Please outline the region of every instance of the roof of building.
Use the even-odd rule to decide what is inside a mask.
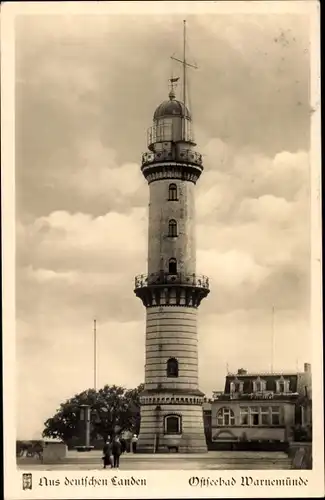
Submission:
[[[297,387],[298,375],[294,373],[272,373],[267,374],[263,373],[258,373],[250,374],[247,373],[243,374],[235,374],[227,375],[226,378],[224,391],[225,395],[230,393],[230,385],[232,381],[238,380],[243,382],[243,393],[253,393],[253,382],[258,378],[266,382],[265,391],[276,391],[276,382],[282,377],[290,382],[289,387],[290,392],[294,393],[297,391]]]
[[[241,371],[243,372],[238,371],[237,373],[233,372],[229,372],[228,371],[227,376],[232,377],[240,377],[245,376],[254,377],[275,376],[279,377],[284,376],[282,377],[293,375],[298,375],[296,374],[301,372],[294,372],[289,370],[285,371],[277,371],[279,372],[271,371],[266,371],[258,372],[260,371],[253,372],[249,372],[245,370]]]
[[[185,113],[185,118],[191,119],[190,113],[187,107],[185,108],[184,103],[180,101],[175,99],[174,95],[171,91],[169,100],[163,101],[156,109],[154,116],[154,120],[156,120],[165,117],[180,116],[184,116]],[[184,113],[184,107],[186,112]]]

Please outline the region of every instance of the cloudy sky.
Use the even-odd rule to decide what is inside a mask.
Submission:
[[[145,309],[133,293],[133,276],[146,271],[148,187],[140,172],[141,153],[146,150],[146,133],[157,105],[167,97],[172,54],[181,55],[182,16],[167,14],[163,15],[21,16],[16,20],[16,95],[17,319],[18,400],[19,438],[39,437],[45,419],[53,414],[61,401],[93,385],[93,318],[98,322],[98,385],[117,384],[133,387],[142,382],[144,373]],[[200,388],[208,394],[222,388],[226,369],[270,370],[271,360],[272,305],[275,309],[275,369],[295,369],[311,359],[309,320],[310,244],[309,231],[310,203],[309,182],[310,116],[309,93],[309,28],[307,15],[222,14],[187,16],[191,60],[200,66],[190,74],[191,105],[199,151],[204,154],[205,171],[197,185],[197,271],[211,277],[211,292],[199,310]]]

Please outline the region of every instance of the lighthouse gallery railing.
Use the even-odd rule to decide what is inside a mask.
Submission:
[[[136,276],[135,281],[135,288],[141,288],[146,287],[152,285],[160,285],[175,284],[187,286],[192,286],[207,289],[209,289],[209,278],[203,275],[189,274],[180,273],[174,274],[167,273],[163,272],[154,273],[147,275],[143,274]]]
[[[203,162],[201,154],[195,151],[183,149],[179,151],[161,151],[153,153],[154,152],[147,152],[142,154],[142,167],[150,164],[156,162],[162,162],[177,161],[183,163],[195,164],[201,167]]]

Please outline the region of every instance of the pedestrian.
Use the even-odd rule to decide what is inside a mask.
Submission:
[[[120,440],[118,436],[116,436],[112,444],[113,463],[113,467],[115,468],[119,468],[120,455],[121,455],[122,448]]]
[[[125,453],[127,449],[126,442],[126,440],[125,439],[121,437],[120,439],[121,447],[121,454]]]
[[[132,452],[135,453],[136,453],[138,438],[136,434],[134,434],[131,441],[132,447]]]
[[[103,458],[102,456],[103,462],[103,466],[104,470],[107,466],[113,467],[112,458],[112,445],[110,441],[110,439],[109,437],[106,441],[106,442],[103,449]]]

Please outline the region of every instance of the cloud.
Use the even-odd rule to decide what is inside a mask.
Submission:
[[[40,432],[43,420],[49,416],[62,399],[91,384],[80,368],[83,362],[90,368],[86,353],[90,351],[92,320],[98,318],[101,330],[122,340],[101,347],[101,366],[109,365],[110,369],[103,368],[102,383],[111,380],[113,370],[115,383],[130,385],[143,381],[144,308],[133,292],[133,277],[146,270],[147,236],[147,209],[143,206],[126,208],[129,200],[139,188],[137,165],[126,165],[119,168],[113,151],[104,149],[99,142],[91,142],[91,148],[87,142],[80,156],[85,160],[79,176],[67,176],[68,191],[80,196],[81,206],[91,207],[95,198],[106,193],[119,212],[111,211],[99,216],[79,212],[57,211],[17,225],[18,270],[17,299],[20,378],[20,387],[24,389],[19,404],[24,405],[29,397],[43,398],[41,415],[29,412],[31,420],[39,423],[28,425],[20,421],[20,430],[27,435]],[[206,170],[197,185],[197,270],[210,276],[211,292],[200,308],[199,323],[202,389],[208,392],[223,386],[225,352],[231,365],[238,365],[238,352],[246,352],[246,343],[254,343],[253,354],[245,354],[246,366],[265,368],[267,352],[257,364],[258,354],[265,344],[265,332],[269,327],[267,320],[258,319],[264,314],[267,319],[272,304],[282,316],[292,311],[290,324],[286,322],[277,328],[284,342],[291,342],[294,327],[301,340],[291,350],[291,364],[295,365],[295,357],[304,360],[301,344],[307,336],[305,325],[309,304],[309,278],[308,189],[306,182],[308,167],[308,153],[301,152],[294,154],[283,154],[259,162],[250,155],[234,156],[232,165],[225,171]],[[27,371],[31,378],[35,377],[36,353],[46,357],[49,366],[43,373],[44,380],[70,380],[69,388],[56,381],[55,391],[42,397],[45,387],[36,387],[25,380]],[[252,192],[249,180],[255,174],[259,187]],[[101,161],[86,161],[90,158],[108,158],[106,170]],[[295,176],[294,189],[288,184],[294,168]],[[132,376],[120,368],[132,364]],[[285,176],[288,189],[277,189]],[[216,363],[220,365],[212,381],[210,375]],[[278,353],[277,360],[287,366],[288,361]],[[125,181],[133,176],[133,181],[124,188]],[[91,176],[91,164],[98,165],[94,167],[95,177]],[[55,374],[50,366],[59,366]],[[219,147],[220,141],[210,141]],[[79,359],[71,365],[69,359]],[[73,354],[68,344],[75,347]],[[240,320],[238,311],[244,311]]]
[[[112,271],[116,269],[116,264],[125,261],[135,261],[145,255],[146,251],[145,236],[147,234],[145,209],[135,207],[130,215],[119,214],[114,212],[109,212],[104,216],[94,217],[89,214],[76,213],[72,214],[62,211],[52,213],[48,216],[37,219],[32,223],[20,226],[18,246],[18,256],[22,262],[28,261],[32,266],[55,269],[66,269],[101,270]]]
[[[17,233],[17,340],[20,432],[26,437],[41,431],[43,422],[65,398],[92,385],[92,321],[96,316],[101,337],[99,385],[112,382],[132,386],[143,381],[145,310],[133,292],[133,276],[146,271],[148,186],[140,171],[141,153],[146,150],[146,128],[150,126],[155,107],[166,97],[171,54],[181,50],[181,33],[177,40],[181,18],[169,16],[161,17],[58,17],[36,18],[30,16],[19,19],[16,31],[16,165]],[[235,370],[239,365],[264,370],[269,363],[270,310],[274,304],[277,311],[277,367],[295,367],[297,357],[302,363],[308,355],[310,226],[309,91],[309,29],[304,16],[189,16],[189,58],[197,59],[201,70],[191,72],[189,93],[198,147],[204,158],[205,169],[196,187],[197,229],[197,272],[211,277],[211,294],[201,303],[199,315],[201,389],[208,392],[222,387],[226,360]],[[37,409],[30,401],[41,401]]]
[[[128,16],[87,17],[87,30],[83,30],[84,20],[83,16],[68,18],[64,16],[46,17],[20,16],[16,31],[16,134],[17,188],[19,213],[24,214],[27,210],[37,216],[57,210],[84,211],[79,194],[68,192],[70,173],[76,178],[84,168],[82,156],[83,144],[89,151],[89,143],[96,143],[97,151],[82,178],[89,179],[92,168],[95,180],[99,166],[103,170],[112,159],[109,151],[113,148],[117,166],[140,161],[142,151],[146,150],[146,128],[150,127],[154,109],[167,95],[166,81],[170,73],[170,55],[181,50],[180,18],[166,15],[162,24],[158,17],[132,17],[132,23]],[[305,17],[286,15],[239,15],[189,17],[189,58],[199,59],[200,70],[191,73],[189,93],[200,150],[207,149],[206,169],[227,171],[234,153],[239,161],[241,151],[246,149],[271,159],[280,151],[309,150],[309,32]],[[97,195],[90,209],[98,215],[110,210],[109,199]],[[282,32],[290,44],[277,43]],[[66,190],[62,189],[64,176],[68,185]],[[134,173],[127,185],[134,183]],[[157,49],[160,53],[159,64],[156,57]]]
[[[243,217],[244,220],[261,220],[268,224],[284,224],[291,220],[295,215],[295,205],[282,198],[277,198],[272,195],[264,195],[256,199],[244,199],[241,204],[239,210],[239,216]]]
[[[212,250],[208,251],[198,251],[198,265],[203,265],[208,269],[211,280],[222,294],[224,287],[235,292],[236,288],[245,285],[249,294],[250,287],[259,282],[270,273],[267,269],[257,264],[251,256],[234,249],[224,253],[219,253]]]

